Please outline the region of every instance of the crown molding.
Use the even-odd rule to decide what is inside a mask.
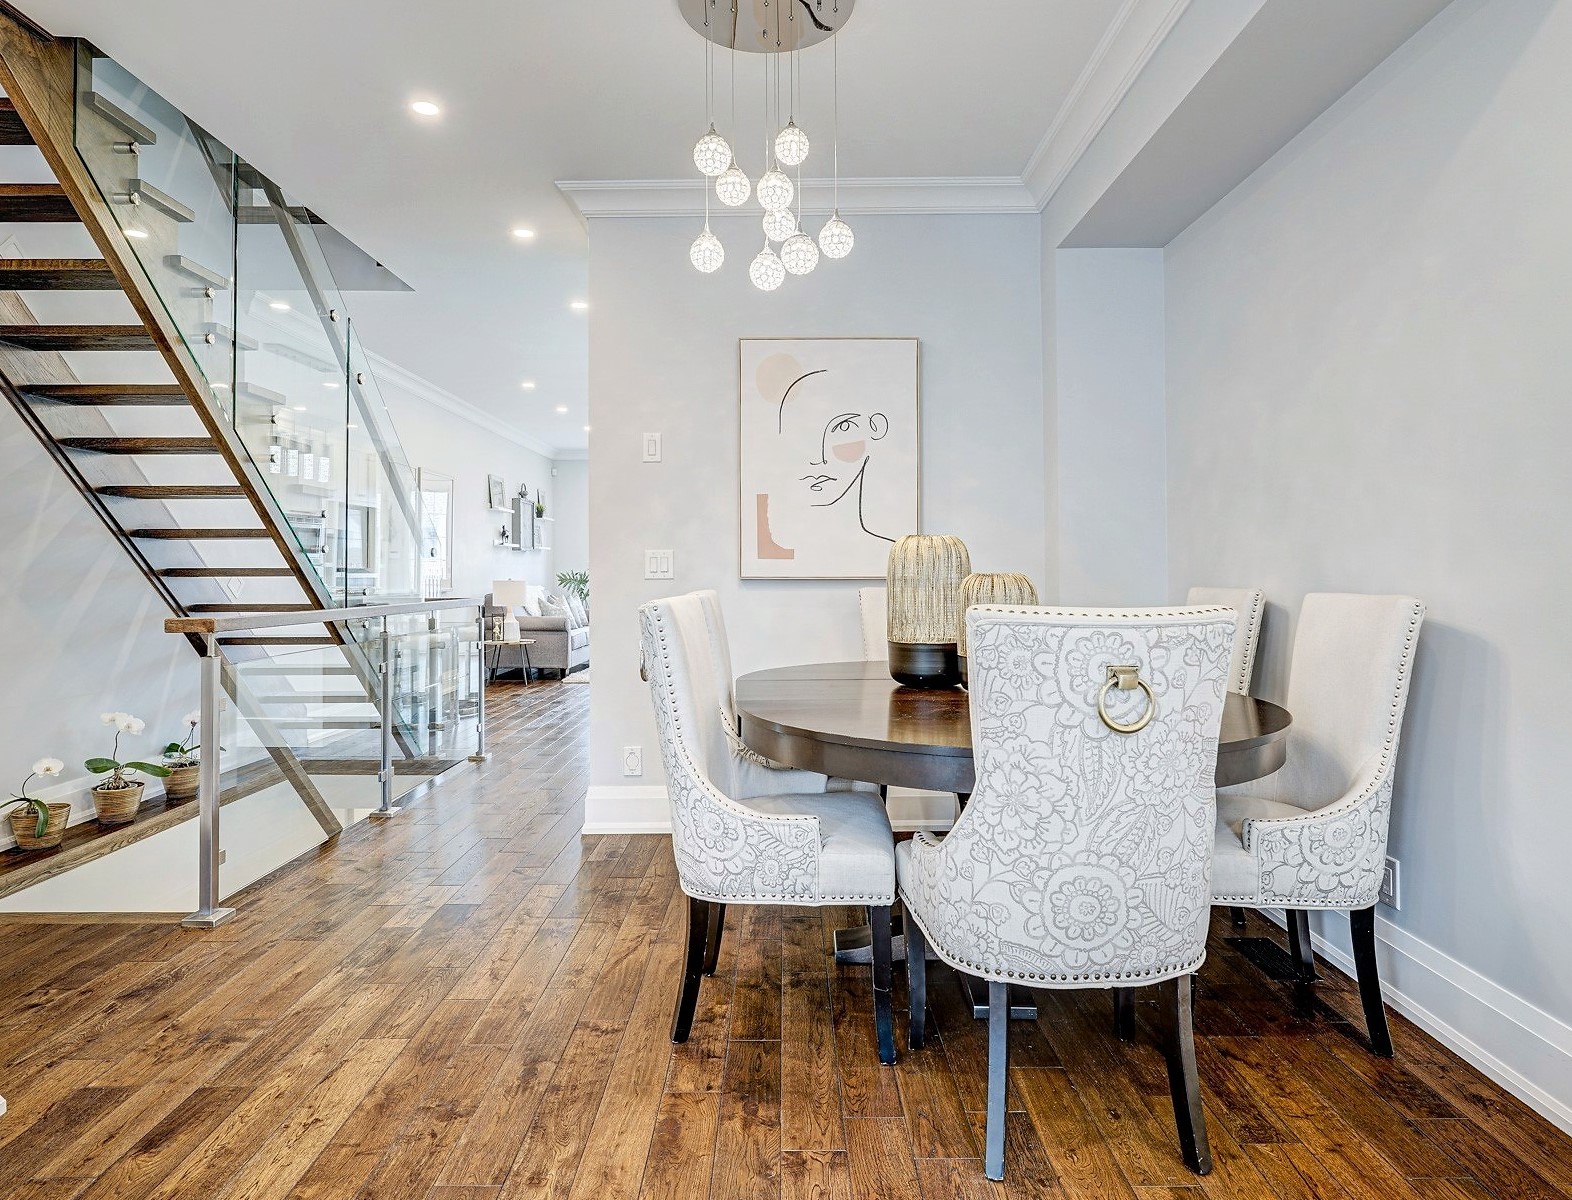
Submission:
[[[554,462],[583,462],[588,461],[588,448],[569,448],[556,450],[552,457]]]
[[[377,380],[462,419],[549,460],[557,460],[574,455],[577,451],[560,449],[549,445],[515,428],[376,352],[364,351]]]
[[[1040,209],[1019,177],[860,178],[839,180],[838,210],[847,215],[904,215],[1006,213],[1035,213]],[[706,181],[694,179],[675,180],[559,180],[557,186],[583,218],[692,216],[705,214]],[[808,209],[827,213],[837,204],[835,184],[827,179],[802,180],[802,190]],[[719,218],[733,211],[712,201],[709,215]]]

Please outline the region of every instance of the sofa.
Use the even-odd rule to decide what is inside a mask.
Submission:
[[[532,640],[526,661],[525,647],[500,647],[495,652],[496,657],[490,660],[498,671],[523,670],[527,664],[537,671],[556,671],[560,677],[589,664],[590,630],[585,613],[585,623],[580,624],[575,616],[541,615],[541,606],[546,601],[563,602],[560,595],[547,592],[545,588],[531,585],[528,590],[528,600],[514,614],[520,625],[520,638]],[[506,616],[505,609],[494,605],[492,595],[487,594],[485,610],[489,628],[493,617]]]

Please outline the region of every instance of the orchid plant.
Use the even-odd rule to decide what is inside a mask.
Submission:
[[[30,774],[24,781],[19,793],[14,794],[12,800],[6,803],[5,807],[9,808],[19,804],[30,805],[36,813],[37,821],[35,837],[43,838],[47,831],[50,813],[46,800],[28,796],[28,788],[34,778],[51,778],[59,776],[63,772],[64,766],[62,760],[51,758],[43,758],[34,763]]]
[[[111,757],[104,758],[98,757],[86,759],[84,766],[93,774],[107,774],[111,777],[98,787],[104,791],[117,791],[136,786],[127,773],[139,772],[158,777],[167,777],[171,771],[164,766],[138,761],[118,761],[119,741],[123,735],[140,735],[145,728],[145,721],[124,712],[101,713],[101,723],[116,728],[115,739]]]
[[[189,730],[182,740],[168,743],[162,752],[167,764],[177,767],[189,767],[197,764],[197,753],[200,749],[200,744],[196,741],[200,720],[200,712],[194,711],[185,715],[184,722]]]

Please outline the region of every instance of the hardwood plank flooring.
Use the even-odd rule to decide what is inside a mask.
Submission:
[[[1199,1180],[1179,1160],[1152,997],[1138,1003],[1138,1040],[1117,1042],[1106,993],[1042,994],[1040,1020],[1012,1028],[1006,1181],[981,1177],[985,1041],[948,969],[930,968],[930,1045],[886,1069],[876,1062],[867,971],[833,966],[828,933],[858,918],[852,909],[733,909],[715,975],[703,983],[689,1043],[667,1041],[686,918],[667,839],[650,836],[581,837],[590,687],[496,682],[488,695],[493,761],[438,779],[389,822],[361,824],[238,895],[236,920],[207,933],[146,921],[0,921],[0,1088],[11,1108],[0,1122],[0,1195],[9,1199],[490,1200],[550,1196],[581,1200],[973,1200],[1367,1200],[1475,1200],[1572,1196],[1572,1140],[1393,1013],[1395,1062],[1365,1052],[1357,989],[1327,967],[1315,1021],[1296,1017],[1285,992],[1233,945],[1225,913],[1217,922],[1197,1009],[1198,1053],[1216,1172]],[[905,1043],[904,981],[897,970],[898,1039]],[[1253,915],[1248,936],[1280,936]]]

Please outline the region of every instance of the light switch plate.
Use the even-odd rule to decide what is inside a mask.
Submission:
[[[646,550],[645,578],[651,580],[669,580],[674,579],[674,553],[670,550]]]
[[[1401,907],[1400,864],[1399,860],[1391,856],[1387,856],[1380,884],[1378,899],[1380,903],[1400,911]]]
[[[659,432],[650,433],[643,433],[642,461],[646,463],[657,463],[662,461],[662,436]]]

